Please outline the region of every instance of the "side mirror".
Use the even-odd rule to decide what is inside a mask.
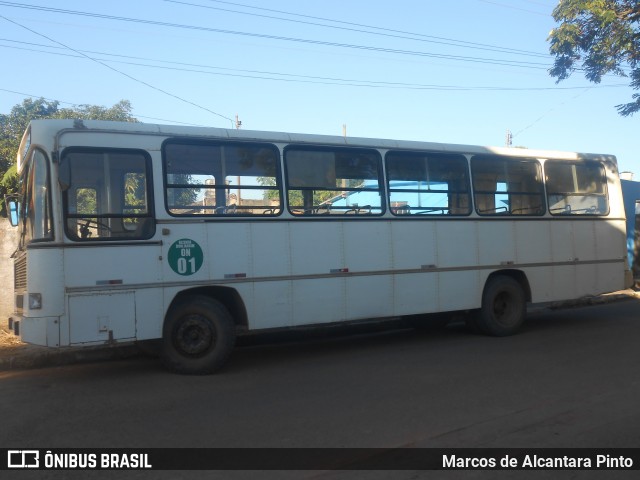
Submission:
[[[5,195],[5,203],[7,211],[7,217],[11,225],[14,227],[18,226],[19,220],[19,197],[16,195]]]

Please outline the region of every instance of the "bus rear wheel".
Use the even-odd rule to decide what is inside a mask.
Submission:
[[[165,320],[163,331],[163,339],[162,354],[164,363],[169,369],[178,373],[189,374],[210,374],[219,369],[227,360],[235,344],[235,325],[232,317],[224,306],[219,302],[204,295],[194,295],[183,299],[171,308]]]
[[[504,275],[497,275],[488,281],[483,292],[481,309],[476,320],[476,326],[484,333],[495,336],[506,336],[515,334],[523,324],[526,314],[526,297],[520,283],[511,277]]]

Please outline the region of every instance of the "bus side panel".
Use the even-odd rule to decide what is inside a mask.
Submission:
[[[321,279],[306,279],[293,282],[293,323],[295,326],[338,322],[346,319],[346,278],[325,278]]]
[[[551,249],[550,247],[551,243],[550,222],[546,221],[519,221],[515,222],[515,233],[516,263],[521,265],[525,264],[529,265],[534,264],[543,263],[547,264],[552,261]]]
[[[550,301],[557,297],[558,293],[555,284],[555,268],[548,265],[553,261],[552,240],[553,220],[544,219],[531,221],[521,220],[514,222],[515,234],[516,264],[520,265],[529,284],[533,303]]]
[[[202,276],[197,274],[182,278],[186,280],[194,280],[207,277],[204,273],[208,273],[208,278],[214,280],[218,279],[222,280],[231,275],[243,274],[247,277],[254,277],[252,265],[254,259],[251,254],[251,234],[250,227],[245,223],[222,222],[218,223],[205,223],[204,231],[191,224],[186,224],[193,233],[192,239],[201,245],[204,252],[204,267]],[[200,235],[207,238],[207,246],[203,245],[199,239]],[[188,238],[187,233],[182,236]]]
[[[299,222],[290,224],[291,275],[300,277],[293,282],[293,325],[299,325],[336,322],[346,319],[346,279],[335,272],[348,267],[345,262],[343,234],[343,222]],[[319,275],[328,275],[324,278],[314,278]]]
[[[293,281],[276,281],[258,282],[251,284],[240,284],[234,287],[238,292],[243,300],[246,309],[248,313],[248,325],[249,329],[259,329],[292,326],[294,325],[293,302]]]
[[[205,223],[184,222],[184,225],[179,223],[169,224],[162,229],[162,244],[160,257],[162,261],[161,274],[161,281],[165,286],[163,290],[163,302],[165,311],[167,310],[179,292],[187,289],[201,282],[214,281],[218,262],[222,262],[229,257],[224,251],[225,242],[217,237],[215,231],[207,233]],[[197,257],[196,252],[192,250],[194,246],[202,251],[202,265],[197,269],[197,261],[194,266],[189,260]],[[182,248],[180,240],[186,240],[186,244],[189,248]],[[218,244],[210,246],[211,239],[218,239]],[[241,256],[246,257],[246,253]]]
[[[626,288],[624,280],[624,274],[622,271],[622,262],[616,263],[601,264],[597,265],[595,276],[597,281],[596,291],[602,293],[622,290]]]
[[[136,336],[137,340],[143,340],[161,338],[164,315],[163,293],[161,288],[150,288],[146,289],[140,289],[135,292],[135,307],[136,329]]]
[[[343,222],[312,222],[300,221],[296,223],[290,223],[291,274],[295,276],[308,275],[323,275],[330,274],[336,270],[346,268],[343,246]]]
[[[348,319],[359,319],[392,316],[394,308],[393,293],[394,295],[392,268],[391,222],[387,221],[362,222],[358,221],[345,221],[343,229],[344,243],[344,265],[348,268],[350,273],[371,272],[372,275],[350,277],[346,283],[346,298],[347,304],[346,315]]]
[[[484,262],[483,252],[479,250],[479,230],[484,228],[488,229],[489,225],[483,225],[478,221],[443,221],[435,223],[437,231],[437,268],[442,269],[453,269],[449,271],[441,271],[438,276],[438,301],[439,311],[452,311],[479,308],[481,300],[482,287],[481,276],[476,267],[480,262]]]
[[[558,265],[550,268],[553,272],[552,281],[552,292],[550,300],[552,301],[572,299],[576,297],[576,265]]]
[[[247,311],[249,329],[263,329],[290,326],[294,324],[292,302],[293,291],[290,280],[269,280],[274,277],[288,277],[291,272],[291,252],[289,246],[289,230],[288,223],[278,222],[240,222],[236,223],[230,222],[218,223],[207,223],[211,277],[214,284],[217,279],[224,281],[237,275],[239,280],[247,278],[248,282],[241,281],[228,285],[237,291],[241,298]]]
[[[478,236],[477,232],[479,221],[448,221],[434,222],[434,228],[436,229],[437,247],[436,267],[441,268],[465,267],[471,269],[475,268],[479,263]]]
[[[393,299],[393,275],[374,275],[370,276],[357,276],[346,279],[346,318],[350,320],[385,317],[389,317],[393,315],[394,300]]]
[[[514,231],[516,222],[508,221],[488,221],[478,222],[478,247],[480,264],[492,266],[508,265],[515,262],[516,258],[515,239]]]
[[[551,239],[551,248],[552,262],[557,264],[549,267],[553,272],[551,296],[550,300],[562,300],[574,298],[576,291],[576,269],[574,263],[576,259],[574,251],[574,235],[572,223],[564,218],[554,220],[550,227]]]
[[[252,271],[251,273],[252,277],[259,277],[288,276],[291,272],[291,252],[289,244],[289,222],[284,223],[280,222],[255,222],[246,224],[247,231],[246,236],[251,239]]]
[[[424,269],[425,273],[408,273],[395,275],[393,280],[394,302],[394,315],[407,315],[436,312],[438,308],[438,273],[425,271],[435,268],[437,263],[437,242],[435,222],[424,219],[411,221],[403,219],[391,222],[391,243],[392,263],[395,271]]]
[[[160,247],[156,244],[128,244],[120,246],[113,244],[97,244],[65,248],[64,266],[67,289],[69,293],[68,325],[63,326],[66,330],[63,334],[70,344],[130,340],[137,337],[136,329],[139,322],[143,338],[151,338],[147,330],[157,331],[157,327],[148,325],[149,318],[162,310],[162,292],[160,288],[151,288],[161,280]],[[124,287],[127,291],[121,292]]]
[[[103,243],[81,248],[65,248],[64,268],[66,275],[66,288],[72,291],[77,288],[107,289],[114,284],[118,286],[156,284],[160,281],[160,249],[158,245],[152,244],[129,244],[121,246]]]
[[[524,269],[524,273],[526,277],[530,287],[532,298],[532,303],[548,302],[551,301],[555,298],[554,275],[554,269],[547,266],[542,266],[538,267],[533,267]]]
[[[595,221],[595,245],[597,258],[604,259],[615,259],[626,258],[626,226],[624,220],[613,220],[609,221]]]
[[[624,289],[624,272],[621,266],[625,257],[625,234],[623,221],[584,220],[572,222],[573,231],[574,253],[577,264],[574,296],[581,296],[614,291]],[[602,260],[607,263],[595,263]],[[594,262],[584,264],[581,262]]]
[[[438,300],[439,296],[438,273],[432,272],[425,272],[423,273],[401,274],[395,276],[394,281],[394,314],[399,316],[416,314],[437,312],[439,304]]]
[[[597,287],[598,281],[597,277],[598,269],[598,265],[594,264],[590,264],[582,265],[580,264],[575,266],[575,296],[579,297],[592,294],[597,291]]]
[[[599,264],[597,270],[597,277],[598,283],[596,287],[596,293],[616,291],[626,288],[624,276],[624,270],[629,268],[626,265],[626,227],[624,220],[614,220],[610,221],[594,221],[596,258],[603,259],[619,259],[620,263]]]
[[[482,291],[484,287],[484,282],[488,275],[488,271],[470,270],[443,272],[439,273],[439,311],[448,311],[465,310],[479,308],[481,304]]]
[[[596,242],[595,223],[601,223],[606,224],[607,222],[588,220],[573,222],[573,243],[574,255],[577,260],[581,262],[588,261],[592,261],[597,259]]]
[[[70,330],[69,337],[71,345],[98,343],[105,343],[111,340],[133,340],[136,336],[135,292],[120,292],[114,293],[75,295],[69,297]]]
[[[417,221],[399,220],[391,222],[391,242],[390,251],[392,252],[393,266],[394,270],[417,269],[424,268],[435,267],[437,263],[437,252],[436,223],[428,220]]]
[[[573,248],[574,243],[573,238],[573,233],[572,222],[565,219],[560,218],[557,220],[552,220],[552,223],[550,227],[551,239],[551,250],[552,262],[559,263],[573,262],[575,259]]]
[[[381,271],[388,272],[393,268],[392,261],[392,243],[391,222],[387,221],[361,222],[356,221],[350,222],[346,220],[343,227],[345,264],[351,272],[376,272]],[[413,249],[415,251],[420,239],[413,239],[414,244]]]

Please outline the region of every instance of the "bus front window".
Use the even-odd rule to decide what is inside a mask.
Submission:
[[[40,241],[47,241],[53,239],[53,233],[51,207],[49,173],[46,157],[42,151],[38,150],[34,150],[29,166],[22,180],[22,187],[24,198],[22,217],[24,221],[23,234],[23,240],[24,244]]]

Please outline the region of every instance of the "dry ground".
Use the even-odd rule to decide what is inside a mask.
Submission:
[[[24,343],[20,341],[18,337],[8,330],[8,326],[6,324],[0,325],[0,348],[10,348],[19,347],[25,345]]]

